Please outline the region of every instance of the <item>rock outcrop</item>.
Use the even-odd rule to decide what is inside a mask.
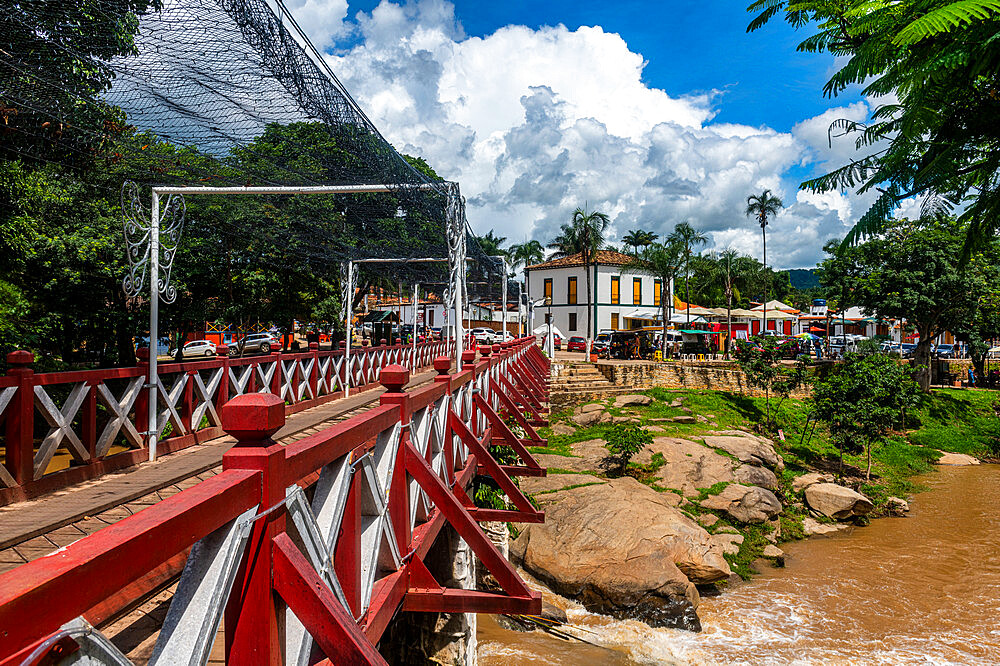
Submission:
[[[778,490],[779,484],[777,477],[770,469],[753,465],[742,464],[735,471],[735,480],[742,484],[750,484],[760,486],[773,491]]]
[[[818,483],[828,483],[832,481],[832,478],[826,475],[819,473],[808,473],[797,477],[792,482],[792,487],[795,492],[801,492],[811,485],[814,485]]]
[[[744,434],[738,436],[728,435],[705,436],[705,445],[711,448],[720,449],[734,456],[741,462],[753,465],[777,468],[781,467],[781,459],[775,451],[771,442],[765,439]]]
[[[890,514],[896,516],[904,516],[909,510],[909,506],[907,501],[901,498],[895,497],[888,497],[885,503]]]
[[[769,490],[754,486],[746,486],[739,484],[729,484],[719,495],[710,496],[700,502],[701,507],[723,511],[736,520],[745,523],[762,523],[778,516],[782,510],[782,506],[776,496]]]
[[[934,464],[950,466],[956,466],[979,465],[980,461],[976,458],[966,454],[945,452]]]
[[[871,501],[863,495],[849,488],[830,483],[819,483],[808,486],[805,490],[805,500],[810,509],[835,520],[846,520],[853,517],[866,515],[874,508]]]
[[[565,490],[552,494],[558,500],[546,507],[546,523],[528,525],[510,548],[514,560],[558,594],[575,598],[590,610],[615,616],[641,619],[653,625],[701,630],[696,611],[699,600],[696,585],[726,579],[731,572],[720,548],[705,530],[671,505],[668,498],[629,477],[610,480],[604,484]]]
[[[804,533],[808,536],[823,536],[839,532],[846,529],[850,529],[850,526],[836,523],[832,524],[821,523],[811,517],[805,517],[803,523],[803,527]]]
[[[613,405],[615,408],[619,408],[638,405],[643,406],[651,404],[652,399],[648,396],[636,394],[632,394],[630,395],[623,395],[616,398]]]
[[[687,498],[698,495],[698,488],[706,488],[720,482],[731,482],[735,480],[732,460],[692,441],[678,438],[656,437],[648,447],[633,459],[637,462],[645,464],[650,462],[654,454],[658,453],[663,456],[665,463],[657,472],[657,484],[663,487],[681,490]]]

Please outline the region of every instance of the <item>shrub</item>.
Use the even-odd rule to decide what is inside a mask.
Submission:
[[[619,468],[619,475],[624,474],[626,468],[632,457],[652,443],[653,438],[651,433],[634,424],[617,424],[610,429],[607,436],[608,447]]]

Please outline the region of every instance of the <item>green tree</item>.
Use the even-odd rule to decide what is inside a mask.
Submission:
[[[626,246],[632,246],[632,255],[638,255],[641,247],[647,247],[658,239],[658,234],[643,230],[631,230],[621,238],[622,244]]]
[[[872,463],[872,447],[883,442],[906,409],[916,405],[920,391],[908,368],[893,357],[880,353],[848,353],[843,364],[837,364],[823,377],[815,381],[811,400],[815,417],[827,425],[842,454],[844,450],[857,447],[867,453],[866,479],[870,478]]]
[[[797,29],[811,31],[797,49],[804,52],[827,52],[837,57],[837,69],[822,89],[825,95],[832,98],[854,85],[862,86],[861,94],[869,99],[882,100],[867,123],[841,119],[831,124],[830,133],[855,137],[861,156],[828,174],[803,183],[801,187],[816,191],[856,188],[857,192],[879,191],[877,199],[845,238],[851,244],[881,231],[891,223],[892,212],[902,200],[916,196],[924,197],[924,217],[955,210],[967,230],[966,251],[992,237],[1000,224],[1000,157],[998,150],[996,73],[1000,64],[1000,5],[994,0],[901,0],[892,2],[809,0],[756,0],[747,10],[756,14],[747,31],[757,30],[778,14]]]
[[[966,227],[952,218],[934,221],[916,222],[901,220],[893,222],[880,237],[871,239],[857,246],[838,249],[838,261],[853,263],[855,274],[853,295],[856,303],[866,311],[885,319],[904,319],[915,328],[919,338],[914,354],[915,376],[922,389],[929,390],[930,382],[929,368],[932,342],[941,332],[957,329],[974,317],[979,297],[978,278],[973,270],[960,267],[960,257]],[[997,261],[995,251],[991,260]]]
[[[669,292],[669,287],[678,275],[679,268],[684,259],[684,246],[678,242],[652,243],[646,248],[640,257],[636,257],[626,265],[625,270],[648,274],[661,281],[661,297],[660,302],[662,326],[661,351],[666,352],[667,329],[669,324],[669,309],[671,305]]]
[[[734,359],[744,375],[748,385],[765,392],[765,417],[764,426],[771,429],[776,427],[776,415],[785,399],[795,390],[807,383],[808,375],[805,357],[801,357],[790,367],[782,363],[783,353],[779,340],[772,336],[761,336],[748,341],[738,339],[735,344]],[[777,401],[772,410],[771,400],[773,394]]]
[[[754,219],[760,226],[762,233],[762,263],[766,270],[766,228],[771,218],[775,217],[783,207],[783,203],[781,199],[771,194],[770,189],[764,189],[760,195],[753,194],[748,197],[745,215]],[[766,316],[768,297],[768,284],[765,282],[763,298],[764,312],[761,331],[766,330]]]
[[[628,424],[617,424],[612,427],[607,436],[607,447],[611,453],[613,459],[618,465],[617,475],[621,476],[625,474],[628,464],[634,455],[642,451],[652,443],[653,439],[652,433],[645,430],[635,423]]]
[[[674,229],[667,237],[668,242],[680,244],[684,249],[683,259],[684,263],[685,289],[685,297],[687,317],[687,325],[690,329],[690,288],[689,284],[691,255],[694,247],[703,245],[707,243],[708,237],[694,229],[688,222],[684,221],[675,225]]]

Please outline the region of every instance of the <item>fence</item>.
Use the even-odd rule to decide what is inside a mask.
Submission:
[[[0,505],[22,500],[148,460],[149,400],[157,400],[157,454],[167,453],[223,435],[218,409],[234,396],[251,393],[272,393],[283,400],[290,414],[342,397],[346,387],[363,389],[375,386],[382,368],[398,363],[414,370],[430,366],[437,355],[454,353],[452,341],[437,341],[408,345],[398,344],[352,349],[348,363],[343,344],[340,349],[320,351],[314,342],[308,352],[230,358],[226,346],[219,345],[216,358],[159,365],[155,391],[150,391],[148,349],[138,349],[139,362],[135,367],[37,374],[31,370],[32,354],[23,350],[8,354],[8,373],[0,378],[0,418],[6,422],[4,456],[0,471]],[[57,452],[69,466],[52,465]]]
[[[463,353],[463,370],[449,375],[450,358],[437,358],[434,385],[404,393],[410,373],[399,365],[382,368],[380,406],[290,445],[277,445],[270,437],[284,424],[285,406],[275,393],[243,394],[220,408],[223,428],[239,442],[224,456],[222,473],[55,552],[0,576],[0,664],[49,663],[78,649],[101,663],[130,663],[93,626],[170,578],[166,570],[187,559],[150,663],[205,663],[224,618],[226,662],[240,664],[316,663],[310,656],[315,647],[334,663],[384,663],[375,646],[397,610],[441,612],[540,613],[540,594],[529,589],[482,531],[476,521],[540,522],[544,519],[512,482],[511,475],[545,475],[524,445],[544,443],[533,429],[537,406],[545,401],[548,363],[530,338],[484,350],[478,364],[473,351]],[[495,578],[502,592],[442,588],[422,562],[445,523],[451,525]],[[492,476],[514,506],[511,510],[476,509],[466,493],[476,474]],[[512,446],[520,459],[520,465],[499,465],[489,453],[489,445]],[[527,435],[519,439],[505,423],[515,419]]]

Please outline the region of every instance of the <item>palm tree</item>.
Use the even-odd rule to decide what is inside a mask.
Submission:
[[[680,266],[685,257],[685,247],[679,242],[669,240],[665,243],[651,243],[640,256],[637,256],[625,266],[624,270],[648,274],[660,280],[664,288],[671,284],[676,277]],[[661,309],[662,325],[661,351],[666,354],[666,334],[669,321],[668,315],[669,301],[668,294],[661,291],[660,305]]]
[[[750,195],[747,199],[746,216],[755,218],[762,230],[763,250],[762,262],[766,272],[766,228],[770,217],[776,216],[783,207],[783,203],[780,198],[772,195],[770,189],[764,189],[760,195]],[[764,289],[763,319],[761,332],[766,331],[766,313],[768,298],[768,289],[766,283]]]
[[[672,233],[667,236],[667,243],[678,243],[684,247],[684,261],[687,322],[688,327],[690,327],[690,303],[689,272],[690,258],[693,247],[707,244],[708,237],[694,229],[689,223],[685,221],[677,224]]]
[[[632,246],[633,250],[632,254],[637,256],[639,246],[642,244],[643,232],[642,230],[631,230],[621,238],[622,245]]]
[[[630,230],[626,235],[622,237],[622,243],[633,248],[632,256],[638,256],[640,247],[646,248],[653,243],[659,238],[658,234],[644,230]]]
[[[602,212],[596,211],[588,213],[584,208],[577,208],[573,213],[570,223],[560,226],[560,233],[548,246],[556,250],[555,257],[569,256],[579,253],[583,263],[586,281],[587,295],[587,337],[589,342],[591,335],[591,283],[589,267],[593,257],[605,244],[604,235],[610,222],[609,216]]]
[[[541,243],[537,240],[532,239],[519,244],[512,245],[510,249],[511,269],[515,270],[519,267],[526,267],[543,261],[544,257],[544,249]]]

